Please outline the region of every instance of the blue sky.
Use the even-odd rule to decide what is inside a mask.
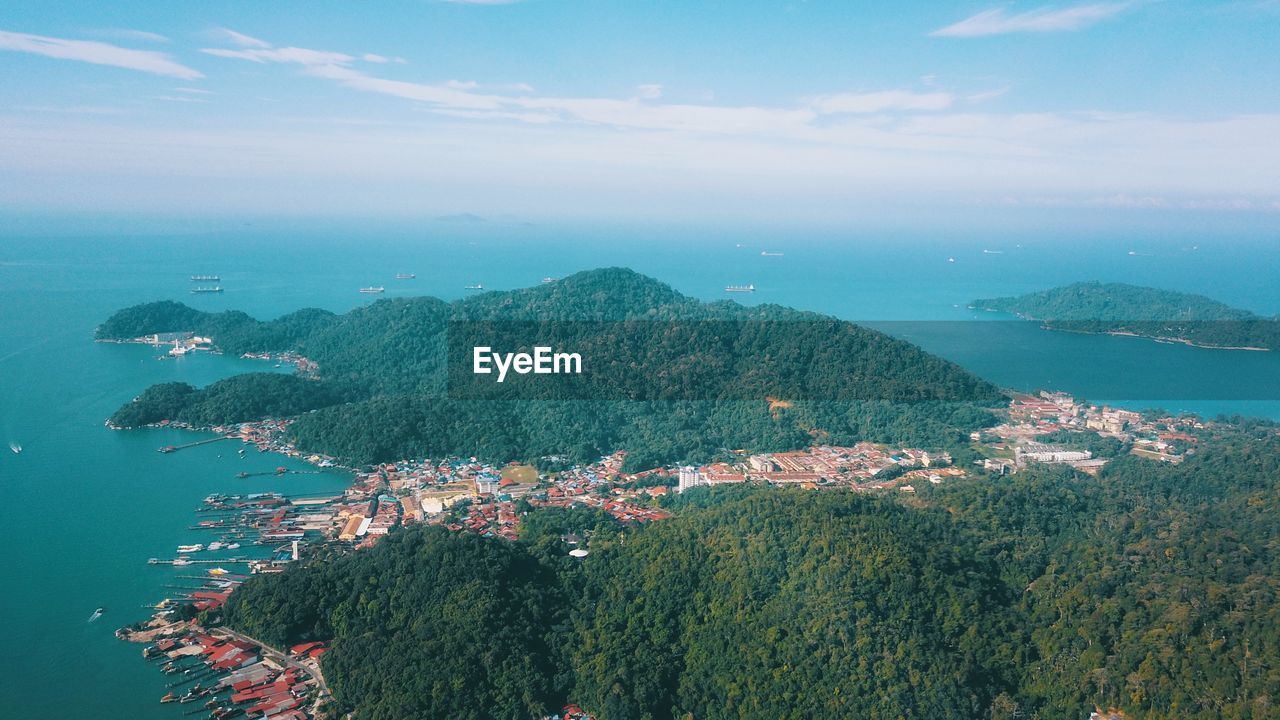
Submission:
[[[137,213],[415,215],[467,212],[535,217],[722,218],[846,221],[892,212],[998,213],[1000,209],[1120,208],[1148,214],[1251,213],[1268,225],[1280,217],[1280,8],[1278,0],[1145,0],[1073,3],[1011,2],[611,2],[604,0],[416,1],[353,3],[275,2],[6,4],[0,8],[0,208],[23,211],[116,211]]]

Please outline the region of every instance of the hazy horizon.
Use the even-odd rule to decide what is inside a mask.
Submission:
[[[0,211],[17,214],[76,214],[431,217],[462,212],[496,217],[709,222],[726,220],[928,226],[927,213],[998,224],[1003,217],[1057,219],[1096,213],[1141,227],[1229,221],[1263,229],[1280,226],[1280,98],[1273,81],[1280,69],[1280,5],[1274,2],[964,2],[848,8],[839,2],[741,3],[719,8],[666,3],[644,8],[623,3],[461,1],[380,3],[353,14],[340,7],[234,2],[184,13],[146,6],[108,7],[82,2],[0,8],[0,67],[6,76],[8,101],[0,113]]]

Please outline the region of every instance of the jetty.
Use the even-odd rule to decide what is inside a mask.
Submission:
[[[178,445],[169,445],[158,448],[158,452],[167,454],[194,447],[221,441],[225,440],[234,439],[230,436],[222,436],[214,438],[209,438]]]

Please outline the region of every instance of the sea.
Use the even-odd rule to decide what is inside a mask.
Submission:
[[[114,628],[146,617],[151,606],[201,570],[147,564],[148,557],[174,558],[176,545],[210,540],[192,529],[202,498],[212,493],[320,493],[341,490],[348,481],[343,471],[237,479],[238,472],[269,473],[275,468],[315,470],[298,462],[221,441],[164,455],[156,450],[201,436],[174,430],[110,431],[102,421],[153,382],[178,381],[201,385],[244,371],[279,370],[270,362],[204,354],[166,360],[151,346],[94,343],[93,329],[116,308],[158,299],[174,299],[204,310],[239,309],[265,320],[307,306],[342,312],[383,298],[424,295],[455,299],[475,291],[526,287],[593,267],[628,266],[700,299],[781,304],[860,322],[900,335],[1007,388],[1063,390],[1096,402],[1216,415],[1233,414],[1280,419],[1280,353],[1201,349],[1134,338],[1057,333],[967,307],[972,299],[1012,295],[1082,280],[1121,281],[1203,294],[1266,316],[1280,312],[1280,237],[1258,232],[1011,231],[903,233],[888,231],[683,228],[675,226],[615,227],[464,218],[415,222],[214,222],[188,229],[57,231],[28,223],[0,231],[0,493],[5,509],[0,537],[0,718],[178,718],[191,706],[159,705],[167,678],[140,657],[141,647],[116,640]],[[218,274],[222,294],[191,294],[194,274]],[[725,294],[725,286],[750,284],[756,292]],[[358,293],[367,286],[386,287],[381,296]]]

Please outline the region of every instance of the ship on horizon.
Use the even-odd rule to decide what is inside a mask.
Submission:
[[[731,285],[725,287],[725,292],[736,293],[747,293],[754,292],[756,289],[753,283],[745,286]]]
[[[762,251],[760,256],[767,257],[781,257],[785,254],[781,252],[776,252]]]
[[[224,289],[219,286],[206,287],[203,286],[199,287],[191,288],[190,292],[194,294],[215,293],[222,293]]]
[[[190,275],[190,281],[195,282],[220,282],[220,277],[217,275]]]
[[[416,279],[416,274],[410,273],[399,273],[395,275],[395,279],[400,280],[409,280]]]
[[[368,287],[360,288],[359,291],[360,293],[373,294],[379,294],[385,292],[385,288],[382,286],[375,287]]]
[[[483,284],[478,283],[471,285],[467,285],[464,289],[468,290],[472,290],[479,291],[484,289]]]

